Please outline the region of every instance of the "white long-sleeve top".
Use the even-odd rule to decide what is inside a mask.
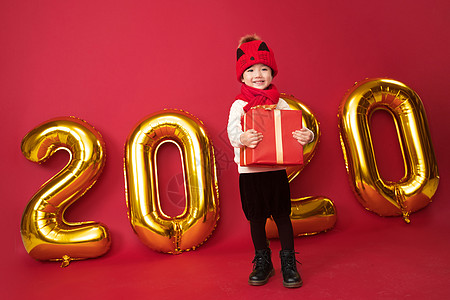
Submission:
[[[244,147],[240,140],[240,137],[243,133],[241,121],[244,114],[245,114],[244,109],[248,102],[241,100],[235,100],[230,109],[230,110],[227,128],[228,136],[231,144],[234,148],[234,160],[238,166],[238,173],[251,173],[272,171],[281,170],[285,169],[286,167],[277,165],[271,166],[240,166],[240,148]],[[276,109],[290,109],[288,103],[284,100],[280,98],[277,104]]]

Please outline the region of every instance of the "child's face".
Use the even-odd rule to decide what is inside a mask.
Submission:
[[[242,82],[248,86],[259,89],[265,89],[271,84],[273,77],[271,68],[263,64],[259,63],[252,66],[245,70],[242,76]]]

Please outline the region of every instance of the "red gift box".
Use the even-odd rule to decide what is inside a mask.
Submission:
[[[270,110],[262,108],[255,108],[248,111],[243,118],[243,130],[253,129],[263,134],[263,138],[255,148],[251,148],[245,147],[241,148],[240,161],[240,166],[259,165],[298,165],[303,163],[303,146],[292,136],[292,132],[302,128],[302,115],[301,111],[295,110],[284,110],[274,109]]]

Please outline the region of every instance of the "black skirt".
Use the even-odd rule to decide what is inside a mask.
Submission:
[[[242,173],[239,177],[239,184],[242,207],[246,218],[251,221],[261,221],[266,219],[271,216],[275,217],[280,217],[289,216],[291,212],[291,206],[289,184],[286,172],[285,170],[277,170],[279,171],[274,171],[254,173]]]

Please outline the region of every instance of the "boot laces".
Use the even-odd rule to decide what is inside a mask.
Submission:
[[[300,262],[296,259],[295,254],[298,254],[298,252],[294,252],[293,255],[290,255],[286,256],[282,262],[282,267],[292,269],[296,269],[296,263],[299,263],[301,266],[301,262]]]
[[[268,258],[263,255],[256,255],[252,262],[253,264],[253,269],[260,268],[264,268],[269,265],[270,265],[270,260],[269,262]]]

